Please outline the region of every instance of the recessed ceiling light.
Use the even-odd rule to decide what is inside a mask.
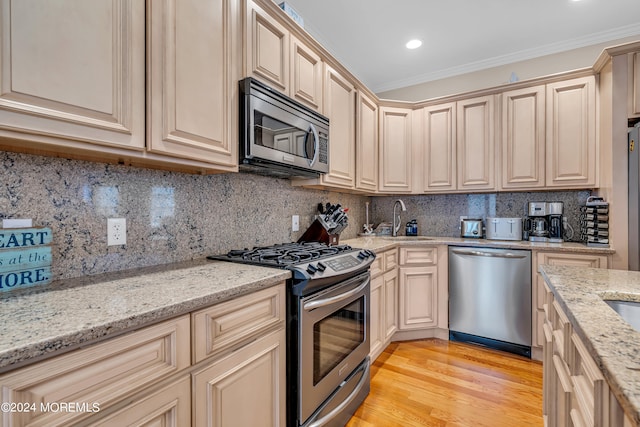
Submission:
[[[413,39],[406,43],[406,47],[409,49],[415,49],[421,46],[422,45],[422,41],[415,39]]]

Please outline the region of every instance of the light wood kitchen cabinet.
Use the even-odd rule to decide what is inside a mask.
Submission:
[[[375,101],[359,90],[357,96],[357,108],[356,121],[357,125],[356,140],[356,189],[364,190],[373,192],[377,191],[378,185],[378,165],[379,159],[378,152],[378,106]]]
[[[97,150],[95,144],[143,151],[145,144],[145,0],[107,0],[84,2],[65,0],[53,2],[33,2],[2,0],[0,4],[0,20],[3,33],[0,48],[0,61],[2,68],[0,75],[0,135],[21,139],[37,141],[48,149],[63,150]]]
[[[285,427],[286,417],[286,367],[285,362],[286,336],[284,328],[279,331],[273,332],[245,346],[193,373],[193,390],[194,426],[210,426],[223,427],[264,425]]]
[[[398,307],[397,249],[393,249],[379,253],[371,267],[370,323],[370,356],[372,361],[378,357],[391,341],[393,335],[397,329],[398,319],[397,313]]]
[[[183,378],[170,383],[159,390],[149,395],[145,394],[139,398],[133,397],[132,402],[116,412],[89,425],[93,427],[107,427],[116,426],[139,427],[156,425],[161,426],[191,426],[191,379],[188,375]]]
[[[423,135],[422,139],[423,149],[423,192],[444,192],[455,191],[457,187],[456,147],[457,141],[456,132],[457,128],[456,111],[457,113],[456,103],[452,102],[423,108]]]
[[[496,189],[495,180],[495,133],[494,110],[494,95],[487,95],[457,102],[457,189],[462,190],[492,190]]]
[[[246,53],[245,51],[246,64],[245,75],[250,76],[262,81],[269,86],[317,111],[321,111],[323,95],[323,61],[319,54],[292,34],[287,24],[279,20],[254,2],[248,1],[245,15]]]
[[[628,118],[635,118],[640,117],[640,52],[629,53],[629,77],[628,110]]]
[[[424,329],[438,326],[439,301],[438,258],[438,247],[400,247],[399,252],[399,330]]]
[[[546,264],[551,265],[555,265],[578,266],[586,268],[609,268],[610,262],[609,255],[584,254],[567,252],[546,252],[538,251],[532,258],[533,265],[532,270],[532,281],[533,285],[532,304],[532,348],[532,358],[539,359],[542,357],[542,348],[545,342],[544,325],[545,314],[544,309],[546,290],[545,282],[541,274],[538,272],[539,266]]]
[[[91,405],[97,402],[100,406],[99,411],[103,411],[111,405],[185,369],[190,366],[190,326],[189,315],[181,317],[151,326],[128,334],[19,369],[0,376],[4,402],[31,402],[37,405],[61,402],[86,402]],[[91,415],[91,411],[45,411],[9,413],[2,413],[4,425],[48,425],[73,424]]]
[[[148,74],[148,151],[213,163],[236,171],[238,160],[238,90],[239,68],[237,64],[240,56],[238,36],[240,28],[238,2],[231,0],[197,0],[158,2],[147,0],[149,65]]]
[[[336,70],[325,64],[324,106],[323,110],[330,122],[330,129],[329,172],[321,177],[322,184],[349,189],[355,188],[355,167],[356,163],[355,156],[355,108],[356,90],[352,82],[345,78]]]
[[[545,85],[539,85],[528,88],[506,91],[501,94],[502,99],[501,170],[500,189],[531,189],[544,188],[545,182]]]
[[[568,188],[575,187],[584,188],[595,187],[597,183],[596,174],[597,167],[596,126],[596,85],[594,76],[590,76],[546,84],[546,188],[563,187]]]
[[[633,425],[630,419],[626,416],[600,370],[582,340],[575,331],[567,316],[549,288],[545,283],[544,309],[545,315],[544,329],[545,341],[543,368],[543,414],[546,426],[551,427],[580,426],[592,426],[613,427]]]
[[[411,193],[412,157],[412,109],[382,106],[380,110],[380,168],[379,191],[393,193]]]

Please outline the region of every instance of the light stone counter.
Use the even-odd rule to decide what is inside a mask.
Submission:
[[[0,372],[98,340],[107,338],[163,320],[180,315],[248,293],[275,285],[290,278],[290,271],[217,261],[200,260],[61,281],[43,289],[35,289],[12,294],[0,294],[0,321],[4,327],[0,337]]]
[[[640,426],[640,333],[634,329],[603,301],[604,299],[640,301],[640,272],[575,267],[543,265],[540,271],[560,305],[567,315],[573,328],[582,340],[627,414],[636,424]]]
[[[525,249],[543,251],[564,252],[598,254],[612,254],[616,251],[611,248],[601,248],[589,247],[584,244],[580,243],[567,242],[563,243],[553,243],[522,241],[512,241],[498,240],[476,239],[453,237],[415,236],[417,237],[403,236],[394,237],[388,236],[375,236],[371,237],[360,237],[339,242],[342,244],[347,244],[353,247],[373,250],[378,252],[390,249],[400,244],[405,245],[441,245],[464,246],[519,249]]]

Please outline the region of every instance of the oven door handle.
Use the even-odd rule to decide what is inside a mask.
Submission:
[[[330,305],[349,298],[361,292],[370,282],[370,279],[368,276],[365,281],[361,285],[356,288],[351,290],[332,297],[306,302],[303,306],[304,311],[311,311],[311,310]]]
[[[326,425],[330,421],[355,399],[358,395],[361,390],[366,384],[369,378],[370,363],[366,363],[363,369],[363,374],[358,383],[354,389],[349,396],[327,414],[320,419],[315,421],[308,425],[308,427],[320,427]]]

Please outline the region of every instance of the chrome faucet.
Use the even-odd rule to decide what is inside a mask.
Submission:
[[[392,235],[393,237],[397,237],[397,233],[401,226],[401,222],[400,213],[396,214],[396,210],[397,206],[401,206],[401,211],[406,211],[406,207],[403,201],[399,199],[395,201],[393,208],[393,226]]]

